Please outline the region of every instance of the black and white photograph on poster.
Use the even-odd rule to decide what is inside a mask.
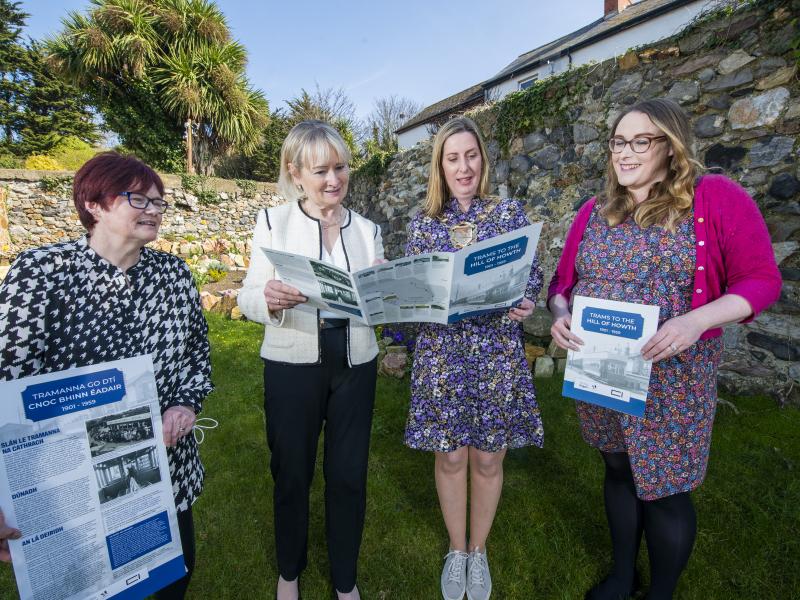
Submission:
[[[589,380],[627,391],[632,394],[646,394],[648,389],[652,363],[644,360],[639,352],[632,351],[629,344],[621,344],[616,346],[592,347],[583,347],[580,352],[569,353],[567,367],[573,374],[574,379],[579,379]]]
[[[356,296],[353,290],[339,287],[320,280],[319,283],[321,291],[321,297],[330,302],[337,302],[357,307],[358,303]]]
[[[350,278],[346,275],[331,267],[323,263],[312,260],[310,262],[313,270],[317,277],[330,280],[345,286],[351,289],[352,285]]]
[[[151,446],[93,465],[99,489],[99,499],[101,504],[136,492],[161,481],[157,451],[155,446]]]
[[[89,440],[92,458],[153,438],[154,429],[150,410],[148,406],[142,406],[131,410],[106,416],[86,422],[86,428]]]
[[[473,305],[489,305],[508,301],[519,297],[525,290],[530,272],[530,264],[524,263],[509,269],[499,269],[476,274],[454,286],[451,301],[452,306]]]

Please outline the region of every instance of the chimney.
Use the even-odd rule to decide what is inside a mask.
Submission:
[[[632,4],[632,0],[604,0],[604,17],[612,16],[623,11],[627,7]]]

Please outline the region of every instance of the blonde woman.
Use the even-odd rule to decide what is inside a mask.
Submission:
[[[264,360],[264,401],[274,489],[275,540],[279,575],[277,600],[296,600],[299,596],[298,578],[307,564],[309,494],[320,433],[325,428],[325,520],[332,581],[340,600],[357,600],[356,569],[365,515],[367,462],[376,378],[377,345],[372,329],[336,315],[302,307],[305,299],[298,290],[277,280],[274,270],[261,251],[262,247],[304,255],[354,272],[384,259],[380,227],[341,205],[348,191],[350,151],[338,133],[327,123],[308,120],[293,127],[282,146],[279,186],[288,203],[259,212],[253,238],[251,263],[237,302],[247,318],[267,325],[260,355]]]
[[[584,439],[600,451],[605,463],[604,500],[612,540],[614,564],[611,574],[587,593],[586,598],[596,600],[628,598],[636,589],[634,566],[643,531],[646,537],[651,569],[649,600],[670,599],[690,556],[696,533],[696,518],[689,492],[701,485],[706,471],[716,400],[716,374],[722,350],[720,326],[750,320],[778,298],[781,283],[765,223],[755,203],[740,186],[719,175],[698,175],[703,168],[692,156],[690,123],[680,106],[668,99],[654,99],[635,105],[619,116],[610,131],[606,191],[579,209],[549,289],[549,306],[554,318],[552,337],[561,348],[578,350],[583,341],[570,332],[570,299],[574,295],[660,305],[660,329],[643,348],[643,357],[654,361],[645,414],[641,419],[578,401],[576,405]]]
[[[444,600],[461,600],[466,592],[469,600],[488,600],[493,589],[485,547],[502,490],[504,457],[507,449],[542,444],[543,431],[530,370],[525,359],[521,320],[532,313],[535,298],[542,287],[542,274],[537,262],[533,263],[523,304],[506,312],[476,316],[448,325],[422,323],[417,337],[411,381],[411,401],[404,443],[413,448],[435,452],[435,482],[450,544],[441,577],[441,589]],[[435,137],[425,209],[408,224],[407,255],[438,251],[452,251],[530,224],[518,202],[488,197],[488,158],[476,123],[462,116],[445,123]],[[468,512],[468,479],[472,498]]]

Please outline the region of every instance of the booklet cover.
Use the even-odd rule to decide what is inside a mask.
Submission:
[[[185,571],[152,360],[146,355],[0,383],[0,504],[8,524],[21,530],[23,538],[8,541],[21,600],[142,599],[185,575]]]
[[[644,416],[652,365],[652,361],[645,361],[641,355],[641,348],[656,333],[658,325],[659,306],[648,305],[575,296],[573,300],[571,331],[585,342],[579,351],[568,350],[563,389],[564,396],[612,409],[639,417]]]
[[[451,323],[467,317],[508,308],[519,303],[524,296],[542,225],[537,223],[471,245],[453,253],[444,252],[423,254],[405,257],[352,273],[321,261],[304,256],[262,248],[283,282],[297,288],[309,301],[294,310],[328,310],[369,325],[393,322],[426,322]]]

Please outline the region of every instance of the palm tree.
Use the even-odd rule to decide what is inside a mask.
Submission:
[[[120,99],[129,98],[133,104],[144,99],[130,96],[132,90],[139,90],[144,97],[151,90],[151,98],[170,120],[173,130],[185,123],[187,170],[193,173],[195,163],[208,166],[211,158],[235,148],[247,153],[256,147],[260,133],[268,122],[268,105],[262,93],[252,88],[245,75],[246,51],[242,45],[232,40],[224,15],[212,0],[91,0],[92,7],[86,15],[72,12],[64,22],[64,31],[47,44],[51,65],[68,80],[95,90],[99,97],[114,95]],[[203,150],[193,156],[195,145]]]

